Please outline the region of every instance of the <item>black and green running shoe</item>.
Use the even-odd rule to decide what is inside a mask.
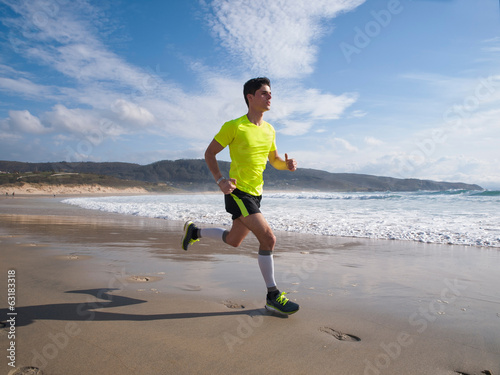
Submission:
[[[285,297],[286,292],[281,292],[283,293],[279,293],[274,297],[270,297],[268,295],[265,308],[270,311],[277,312],[281,314],[290,315],[296,313],[299,309],[299,305],[291,301]]]
[[[197,237],[198,233],[198,229],[194,223],[190,221],[187,221],[184,225],[184,236],[182,237],[182,241],[181,245],[183,249],[187,251],[188,250],[188,246],[200,240]]]

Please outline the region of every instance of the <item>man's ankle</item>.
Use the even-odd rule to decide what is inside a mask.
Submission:
[[[267,297],[267,298],[272,300],[276,299],[276,298],[280,293],[280,292],[277,288],[274,290],[268,290]]]

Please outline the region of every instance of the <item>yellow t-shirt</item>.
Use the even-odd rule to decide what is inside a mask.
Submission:
[[[236,185],[238,189],[252,195],[257,196],[262,195],[264,181],[263,180],[263,174],[267,163],[269,152],[276,150],[275,137],[275,130],[269,123],[263,122],[259,127],[249,121],[246,115],[236,119],[225,123],[214,138],[222,147],[229,146],[231,159],[230,178],[236,179]]]

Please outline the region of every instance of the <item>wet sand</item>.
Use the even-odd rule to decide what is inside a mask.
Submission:
[[[499,286],[500,252],[495,249],[279,233],[275,257],[277,286],[300,304],[300,311],[287,318],[268,313],[264,308],[265,287],[257,263],[255,238],[249,238],[237,249],[208,240],[195,244],[186,252],[180,249],[180,235],[183,223],[90,211],[60,203],[60,198],[0,198],[0,299],[0,320],[6,324],[0,329],[0,372],[8,374],[12,369],[8,353],[14,353],[16,368],[36,367],[46,374],[267,374],[279,372],[290,374],[500,374],[500,299]],[[15,311],[7,310],[9,270],[15,270]]]

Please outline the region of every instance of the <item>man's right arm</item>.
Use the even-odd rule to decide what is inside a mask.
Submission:
[[[209,169],[214,177],[215,181],[219,181],[220,179],[224,177],[220,171],[216,157],[216,155],[224,149],[224,147],[218,143],[214,138],[209,145],[205,152],[205,160]],[[236,187],[236,180],[232,179],[225,178],[218,183],[220,190],[225,194],[229,194],[233,192]]]

